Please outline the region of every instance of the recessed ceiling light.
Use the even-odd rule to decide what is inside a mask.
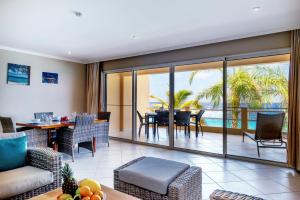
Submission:
[[[71,51],[70,50],[66,53],[69,55],[71,55]]]
[[[82,15],[83,14],[79,11],[73,11],[74,15],[77,17],[81,17]]]
[[[258,12],[260,9],[260,7],[258,6],[254,7],[251,9],[255,12]]]

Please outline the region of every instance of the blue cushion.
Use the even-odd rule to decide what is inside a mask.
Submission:
[[[27,137],[25,136],[21,136],[23,137],[13,138],[0,139],[0,172],[9,170],[24,166],[26,165],[27,144]]]

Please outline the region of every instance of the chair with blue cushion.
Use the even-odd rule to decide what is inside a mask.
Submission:
[[[0,134],[0,185],[0,199],[27,199],[55,189],[61,186],[61,175],[60,171],[62,167],[62,156],[60,153],[56,152],[49,148],[41,148],[27,149],[27,138],[25,133],[15,133],[9,134]]]

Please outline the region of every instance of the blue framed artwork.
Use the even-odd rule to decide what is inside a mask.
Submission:
[[[58,73],[44,72],[42,72],[42,83],[53,84],[58,84]]]
[[[10,84],[26,85],[30,85],[30,66],[16,64],[10,63],[8,63],[7,76],[7,83]]]

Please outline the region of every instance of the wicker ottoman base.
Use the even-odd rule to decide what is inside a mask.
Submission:
[[[150,191],[132,184],[127,183],[119,179],[119,171],[124,168],[136,162],[145,158],[146,157],[141,157],[130,162],[114,170],[114,188],[117,190],[128,194],[144,200],[202,200],[202,173],[201,168],[197,167],[191,167],[181,174],[169,185],[167,194],[164,195]]]
[[[210,196],[210,200],[264,200],[264,199],[257,197],[247,195],[239,193],[232,192],[228,191],[220,190],[215,190]]]

